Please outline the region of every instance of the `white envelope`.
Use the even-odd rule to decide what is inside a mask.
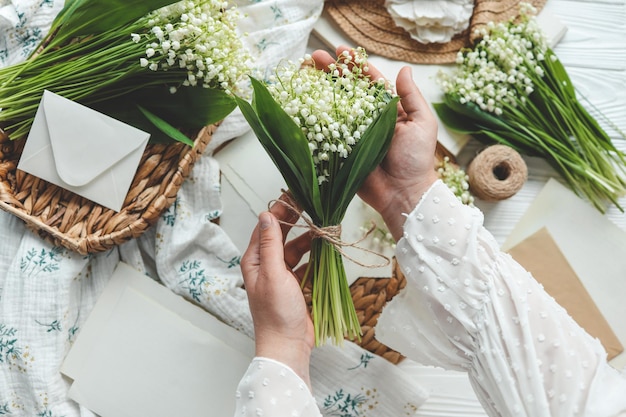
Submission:
[[[235,409],[235,393],[239,382],[254,356],[254,341],[189,301],[125,263],[120,262],[81,329],[62,365],[61,372],[72,380],[67,396],[102,417],[131,417],[140,416],[163,417],[180,416],[184,417],[233,416]]]
[[[75,102],[45,90],[24,148],[17,168],[116,211],[120,211],[149,138],[150,134]]]

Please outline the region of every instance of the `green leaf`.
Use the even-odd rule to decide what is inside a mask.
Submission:
[[[273,139],[258,116],[254,108],[246,100],[236,97],[237,103],[242,113],[263,147],[281,174],[287,186],[297,202],[312,218],[315,221],[319,220],[314,217],[316,213],[310,189],[307,189],[307,182],[303,177],[300,168],[294,164],[290,158],[277,144]]]
[[[575,99],[576,95],[573,84],[565,68],[552,49],[550,49],[546,52],[543,64],[547,70],[544,74],[553,82],[551,86],[555,91],[564,91],[570,99]]]
[[[237,105],[234,99],[231,95],[220,89],[198,87],[179,87],[175,94],[170,93],[168,88],[163,86],[139,89],[126,97],[149,109],[154,113],[167,120],[174,121],[176,125],[188,128],[200,128],[221,121],[233,111]]]
[[[301,166],[303,170],[310,171],[310,178],[315,178],[314,170],[308,141],[301,130],[292,119],[273,98],[265,86],[257,80],[253,78],[251,80],[254,91],[254,95],[252,104],[258,116],[274,140],[280,147],[288,152],[296,165]]]
[[[433,106],[437,115],[444,124],[451,129],[459,133],[472,135],[478,132],[479,130],[476,126],[475,122],[470,118],[464,115],[454,111],[444,102],[440,103],[434,103]]]
[[[179,132],[192,132],[222,120],[237,106],[233,98],[222,91],[198,87],[180,88],[176,94],[171,94],[166,86],[155,86],[139,89],[115,98],[95,103],[86,100],[81,103],[151,134],[150,142],[155,143],[166,143],[172,140],[183,141],[181,135],[166,127],[161,122],[154,123],[157,118]],[[140,107],[152,114],[156,119],[152,120],[143,112],[139,110]]]
[[[61,11],[52,23],[52,30],[58,29],[51,46],[63,44],[67,40],[80,36],[105,32],[116,28],[120,28],[129,23],[133,22],[152,11],[162,7],[176,2],[176,0],[153,0],[149,1],[141,0],[68,0]]]
[[[142,107],[138,105],[138,108],[147,119],[158,129],[174,140],[184,143],[192,147],[194,146],[194,142],[180,131],[153,113]]]
[[[332,202],[336,202],[334,212],[331,216],[331,222],[338,225],[343,218],[348,206],[356,193],[369,174],[384,158],[389,148],[394,133],[397,117],[397,105],[399,98],[395,96],[386,106],[378,117],[368,128],[353,149],[333,180],[331,195]]]
[[[260,122],[271,141],[271,146],[281,151],[290,162],[299,172],[298,178],[300,182],[300,193],[307,195],[305,204],[309,206],[308,213],[314,221],[320,221],[323,217],[323,211],[320,201],[319,187],[315,167],[313,163],[308,141],[301,130],[291,118],[273,98],[263,83],[251,77],[251,81],[254,92],[252,106]],[[283,178],[287,174],[281,171]]]
[[[447,94],[444,98],[445,103],[450,109],[458,114],[466,117],[473,121],[480,130],[483,130],[488,128],[505,130],[509,129],[509,125],[505,121],[500,118],[480,109],[480,107],[474,103],[470,102],[465,103],[461,103],[454,97]]]

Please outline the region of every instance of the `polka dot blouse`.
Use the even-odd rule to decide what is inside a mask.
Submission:
[[[479,210],[462,204],[441,181],[437,181],[423,197],[413,212],[406,215],[403,238],[397,243],[396,256],[407,279],[406,288],[386,306],[375,329],[377,339],[419,363],[467,372],[477,396],[489,416],[567,417],[626,416],[626,376],[606,363],[606,353],[599,341],[586,333],[553,298],[548,295],[537,281],[508,255],[500,251],[497,242],[483,226],[483,215]],[[308,388],[297,375],[281,363],[256,357],[241,382],[237,395],[237,416],[320,416],[319,411]]]

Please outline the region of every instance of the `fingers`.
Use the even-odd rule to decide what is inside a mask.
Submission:
[[[330,64],[336,63],[338,57],[346,50],[350,52],[353,49],[345,45],[341,45],[336,48],[336,56],[334,57],[328,52],[324,50],[317,50],[312,53],[312,57],[315,63],[316,68],[319,69],[326,70]]]
[[[277,220],[271,212],[264,212],[259,215],[258,230],[258,245],[260,276],[271,277],[273,271],[285,270],[283,246],[283,235],[281,229]]]
[[[310,233],[305,233],[286,243],[285,247],[285,262],[287,266],[293,269],[298,265],[305,253],[306,253],[310,250],[311,238]]]
[[[241,268],[245,286],[249,289],[254,287],[256,283],[256,279],[258,278],[258,272],[260,265],[260,255],[259,251],[260,247],[260,222],[257,222],[257,224],[252,232],[248,246],[241,259]]]
[[[312,57],[315,63],[315,67],[318,69],[327,69],[329,65],[335,63],[337,59],[337,57],[341,56],[344,51],[347,51],[351,53],[353,48],[345,45],[341,45],[336,48],[336,57],[331,56],[331,54],[326,51],[322,50],[317,50],[312,53]],[[371,80],[375,81],[386,77],[384,77],[383,73],[370,63],[368,63],[368,69],[367,74]]]
[[[408,118],[413,119],[425,116],[423,115],[431,115],[432,113],[425,99],[417,86],[413,80],[411,67],[405,66],[400,71],[397,77],[396,84],[397,92],[401,99],[401,105]]]
[[[367,68],[368,66],[368,70],[366,73],[372,81],[376,81],[380,79],[385,79],[384,74],[368,61]],[[337,46],[336,53],[338,57],[345,51],[352,53],[352,49],[348,46],[344,45]]]
[[[287,234],[300,217],[300,210],[296,206],[289,194],[283,193],[278,201],[274,203],[268,212],[261,213],[258,223],[252,235],[249,247],[244,256],[246,263],[241,265],[244,270],[253,264],[263,271],[276,271],[276,266],[285,269],[285,265],[292,270],[298,265],[304,254],[310,250],[311,237],[309,233],[305,233],[293,239],[285,244]],[[257,253],[257,260],[253,257]]]
[[[317,69],[326,70],[328,66],[336,61],[336,58],[332,57],[327,51],[323,50],[316,50],[311,55]]]
[[[276,218],[280,224],[281,232],[282,230],[282,241],[285,242],[288,233],[292,227],[297,221],[300,215],[300,210],[289,194],[283,193],[280,197],[278,202],[275,202],[269,210]]]

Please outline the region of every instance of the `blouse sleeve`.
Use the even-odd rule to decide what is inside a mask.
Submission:
[[[321,417],[320,413],[313,396],[305,382],[288,366],[272,359],[255,357],[240,382],[236,394],[236,406],[235,417],[258,417],[262,416],[281,417]]]
[[[429,189],[412,213],[406,215],[403,238],[397,243],[396,256],[408,281],[405,289],[388,304],[378,321],[376,336],[379,341],[420,363],[467,371],[477,396],[490,416],[617,416],[626,413],[626,378],[606,362],[606,353],[598,340],[589,336],[543,288],[536,280],[507,254],[500,251],[497,242],[483,227],[483,215],[479,210],[462,204],[442,182],[438,181]]]

